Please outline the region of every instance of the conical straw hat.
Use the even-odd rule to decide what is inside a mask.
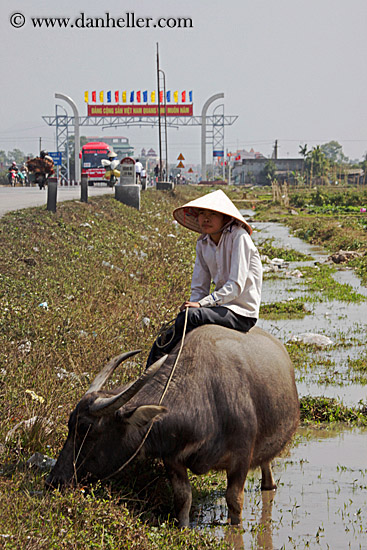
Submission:
[[[252,229],[232,202],[222,190],[217,190],[217,191],[209,193],[182,206],[174,210],[173,215],[178,222],[185,227],[201,234],[201,231],[197,220],[198,210],[206,209],[215,211],[231,217],[238,221],[247,231],[251,236]]]

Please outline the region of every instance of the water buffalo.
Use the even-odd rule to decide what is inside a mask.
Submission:
[[[299,403],[292,364],[285,348],[275,337],[256,327],[245,334],[218,326],[202,326],[186,335],[185,343],[174,374],[161,405],[160,399],[175,360],[178,348],[154,364],[137,380],[126,387],[113,391],[103,391],[101,387],[123,359],[138,352],[130,352],[111,361],[97,377],[70,416],[68,437],[47,482],[51,487],[81,479],[88,474],[103,480],[117,474],[122,466],[138,452],[138,458],[153,457],[162,459],[173,488],[176,515],[180,526],[188,526],[191,503],[191,490],[187,473],[187,467],[195,474],[204,474],[211,470],[225,470],[227,474],[226,498],[231,524],[239,524],[241,516],[245,479],[250,468],[261,467],[262,475],[261,489],[270,490],[275,488],[270,461],[281,452],[296,430],[299,420]],[[150,431],[143,447],[139,448],[150,426]]]

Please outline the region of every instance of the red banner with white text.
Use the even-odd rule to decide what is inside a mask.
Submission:
[[[133,117],[158,117],[158,105],[94,105],[88,104],[88,116],[110,116]],[[167,105],[167,116],[175,117],[176,116],[189,117],[193,116],[193,104],[184,105],[180,104],[176,104],[174,105]],[[161,116],[163,116],[165,107],[160,105]]]

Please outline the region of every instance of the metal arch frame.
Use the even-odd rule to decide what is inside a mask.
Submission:
[[[206,180],[206,151],[207,137],[206,133],[207,119],[207,110],[211,104],[219,99],[224,99],[224,93],[217,93],[210,97],[205,103],[202,109],[202,113],[201,136],[201,176],[202,180]],[[213,133],[214,135],[214,128]]]
[[[224,126],[229,126],[234,124],[238,118],[238,115],[225,115],[223,110],[223,114],[219,115],[207,115],[206,113],[210,104],[218,99],[223,98],[225,94],[216,94],[207,100],[203,108],[201,116],[179,117],[166,117],[166,123],[167,127],[173,128],[197,126],[201,126],[202,131],[201,154],[201,166],[203,179],[205,179],[206,169],[206,146],[209,144],[214,146],[214,136],[218,139],[224,140]],[[55,114],[55,116],[42,116],[42,118],[48,125],[57,127],[66,126],[66,132],[69,137],[69,125],[73,125],[79,140],[79,130],[80,126],[100,126],[102,129],[114,127],[127,127],[131,126],[148,127],[154,127],[159,126],[160,121],[159,117],[123,117],[111,116],[99,117],[79,116],[78,112],[73,109],[74,116],[68,116]],[[76,169],[80,162],[78,152],[77,142],[75,148]],[[61,148],[58,131],[56,132],[57,146],[58,152]],[[58,97],[67,101],[66,98],[73,103],[71,99],[61,94],[54,94]],[[207,126],[212,125],[212,130],[207,136]],[[208,137],[211,138],[208,142]]]
[[[212,174],[213,180],[215,174],[214,155],[214,151],[218,150],[223,151],[223,180],[224,178],[224,104],[222,103],[217,105],[213,111],[212,137],[212,157],[211,161],[212,167]],[[217,114],[216,112],[219,108],[222,110],[221,114]]]
[[[213,122],[212,126],[213,138],[213,151],[220,147],[220,150],[224,150],[224,104],[220,104],[213,110]],[[222,114],[216,114],[217,109],[219,109],[222,108]]]
[[[56,119],[56,151],[62,153],[62,162],[61,167],[57,166],[57,174],[61,179],[61,184],[65,184],[67,185],[70,180],[69,143],[69,126],[67,120],[68,118],[67,113],[64,107],[60,105],[55,105]],[[62,108],[66,115],[58,115],[58,108]]]
[[[74,153],[75,167],[75,182],[78,183],[80,182],[81,173],[80,168],[80,160],[79,156],[80,142],[80,129],[79,131],[80,121],[79,112],[77,107],[74,101],[68,96],[64,94],[59,93],[55,93],[55,98],[60,99],[66,102],[72,109],[74,117],[73,118],[74,126],[75,144],[74,149],[75,149]]]
[[[102,126],[106,128],[124,126],[149,126],[153,127],[158,126],[158,117],[86,117],[79,117],[79,126]],[[171,127],[188,126],[202,126],[202,116],[193,116],[191,117],[167,117],[167,126]],[[223,118],[223,122],[226,127],[234,124],[238,118],[238,115],[224,115]],[[41,116],[48,126],[57,126],[56,116]],[[206,123],[212,125],[218,121],[218,117],[223,115],[207,115],[206,117]],[[71,126],[74,125],[74,116],[64,116],[63,114],[62,118],[66,119],[66,123]]]

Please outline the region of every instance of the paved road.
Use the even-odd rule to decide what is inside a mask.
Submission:
[[[47,205],[47,189],[41,191],[37,185],[37,187],[14,187],[0,186],[0,218],[7,212],[35,206]],[[81,193],[80,186],[70,187],[64,187],[58,186],[57,197],[57,201],[59,202],[67,200],[80,199]],[[114,189],[107,187],[88,187],[88,196],[91,197],[104,194],[114,195]]]

